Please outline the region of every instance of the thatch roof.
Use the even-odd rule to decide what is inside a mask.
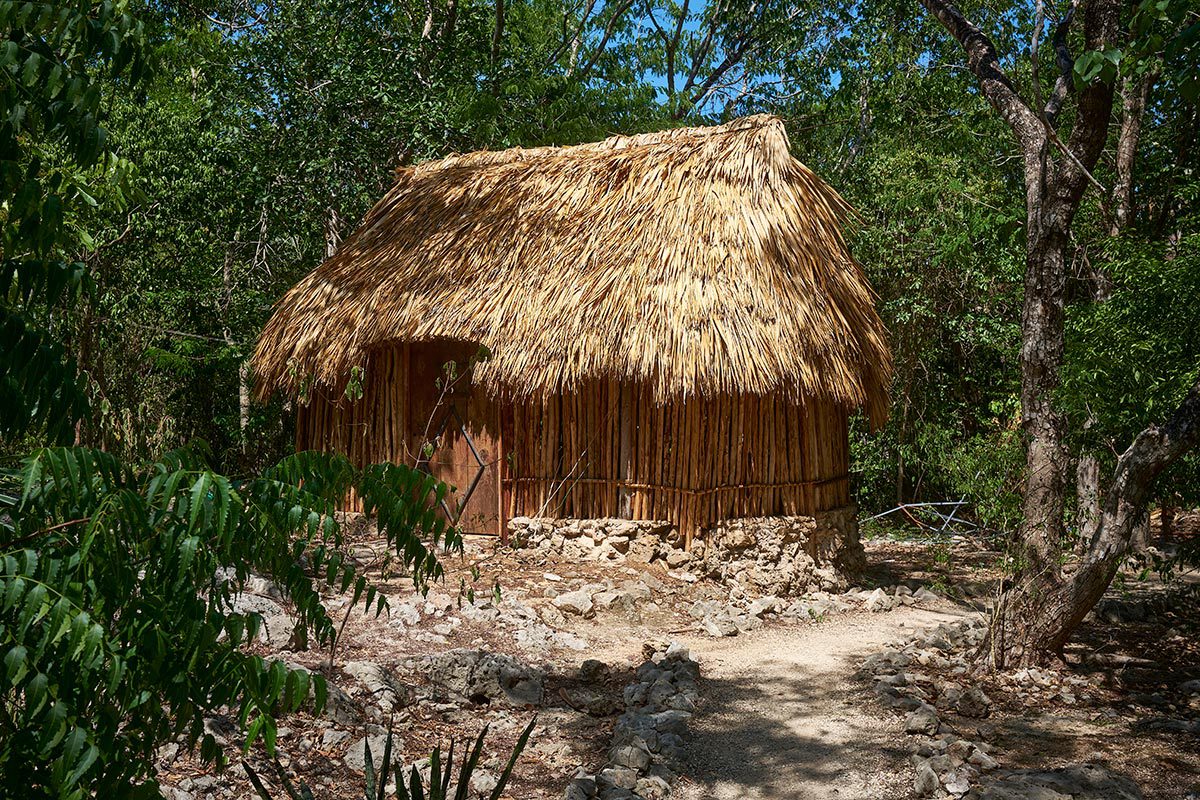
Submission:
[[[338,252],[284,295],[260,338],[253,362],[260,393],[297,392],[301,381],[340,386],[371,349],[400,341],[458,339],[485,344],[493,357],[476,369],[476,380],[517,397],[570,389],[596,377],[647,381],[659,400],[722,393],[813,395],[867,409],[876,425],[886,417],[891,358],[869,284],[846,248],[841,228],[852,211],[837,193],[791,155],[783,123],[774,116],[754,116],[716,127],[679,129],[573,146],[469,153],[398,170],[395,184]]]

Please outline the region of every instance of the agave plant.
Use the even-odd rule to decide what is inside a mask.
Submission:
[[[440,746],[433,748],[430,759],[431,774],[428,789],[424,784],[417,765],[412,765],[406,783],[403,774],[403,765],[398,761],[392,762],[393,733],[390,728],[386,738],[380,768],[376,770],[369,743],[364,743],[365,769],[363,794],[364,800],[387,800],[388,779],[393,770],[398,777],[394,795],[397,800],[467,800],[472,777],[475,773],[489,726],[484,725],[473,746],[459,766],[457,780],[452,787],[455,741],[451,741],[443,762]],[[489,800],[499,800],[508,782],[517,760],[524,749],[537,721],[535,716],[523,731],[517,741],[506,766],[489,796]],[[274,767],[288,800],[315,800],[312,790],[301,780],[298,787],[288,778],[285,768],[275,759]],[[252,784],[262,800],[277,800],[250,765],[242,762]]]

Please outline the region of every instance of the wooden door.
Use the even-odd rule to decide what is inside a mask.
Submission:
[[[456,342],[436,342],[411,345],[409,364],[410,432],[414,450],[419,456],[418,465],[454,488],[442,507],[448,518],[466,533],[497,535],[501,533],[500,502],[500,464],[501,458],[498,405],[473,383],[470,367],[471,360],[478,350],[477,346]]]

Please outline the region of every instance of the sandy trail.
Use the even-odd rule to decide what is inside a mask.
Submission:
[[[825,800],[863,800],[911,795],[910,775],[901,767],[908,754],[896,718],[871,708],[852,676],[862,658],[888,643],[907,637],[915,630],[957,618],[958,614],[905,607],[888,613],[835,617],[821,624],[799,627],[771,627],[750,635],[717,640],[696,638],[687,642],[702,664],[702,706],[692,723],[687,774],[672,796],[688,800]]]

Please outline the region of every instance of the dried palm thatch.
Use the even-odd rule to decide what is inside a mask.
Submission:
[[[592,144],[471,153],[398,170],[396,183],[334,256],[303,279],[279,301],[253,356],[260,394],[298,391],[305,382],[339,387],[370,350],[401,341],[456,339],[484,344],[494,355],[476,370],[476,380],[495,392],[519,399],[575,390],[591,379],[644,381],[659,402],[726,394],[780,394],[795,399],[814,397],[850,407],[865,406],[875,425],[886,419],[891,358],[867,279],[848,251],[841,231],[852,210],[837,193],[791,155],[782,120],[764,114],[718,126],[612,138]]]

